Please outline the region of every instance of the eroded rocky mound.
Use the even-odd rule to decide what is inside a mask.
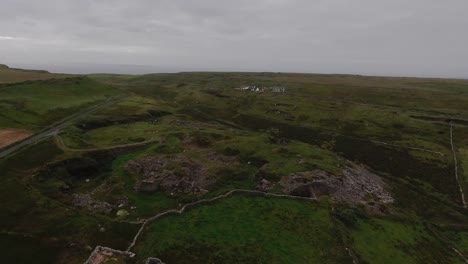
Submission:
[[[73,203],[75,206],[83,208],[93,212],[102,213],[110,213],[113,209],[114,207],[110,204],[106,202],[93,199],[91,195],[89,194],[73,194]]]
[[[183,157],[144,157],[127,162],[126,170],[132,174],[137,175],[138,179],[135,189],[139,191],[146,192],[167,191],[173,193],[185,193],[189,194],[204,193],[209,185],[214,182],[214,179],[206,177],[206,167],[202,164],[192,159]]]
[[[292,195],[307,197],[319,197],[325,195],[333,197],[336,201],[351,204],[362,204],[370,209],[381,212],[386,210],[386,204],[392,203],[394,199],[385,189],[385,184],[382,179],[365,168],[354,164],[348,164],[342,168],[338,176],[319,170],[310,171],[295,173],[282,177],[279,183],[283,186],[285,192]]]

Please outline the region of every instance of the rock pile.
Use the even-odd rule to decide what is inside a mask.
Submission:
[[[264,192],[266,192],[274,186],[274,184],[267,180],[263,178],[262,178],[258,184],[257,183],[256,190]]]
[[[116,250],[111,248],[101,246],[97,246],[93,252],[91,254],[84,264],[93,264],[116,263],[127,263],[127,260],[132,260],[130,259],[134,258],[135,254],[131,252],[125,251]]]
[[[385,184],[381,178],[361,166],[351,163],[342,168],[340,175],[335,175],[319,170],[310,171],[295,173],[282,177],[279,183],[283,186],[285,192],[291,195],[306,197],[319,197],[325,195],[333,197],[336,201],[351,204],[361,204],[373,211],[384,212],[387,210],[385,205],[393,203],[394,199],[385,189]]]
[[[206,177],[206,167],[202,164],[192,159],[183,157],[145,157],[130,161],[126,164],[126,170],[131,173],[137,175],[139,179],[135,187],[136,190],[143,192],[168,191],[174,193],[181,193],[194,194],[207,192],[206,188],[212,183],[214,182],[214,179]]]
[[[99,213],[109,213],[113,210],[113,206],[110,204],[106,202],[95,200],[94,200],[90,194],[73,194],[73,204],[76,206],[87,209],[87,210]]]

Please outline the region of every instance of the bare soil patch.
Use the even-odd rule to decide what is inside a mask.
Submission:
[[[30,136],[33,134],[31,131],[19,129],[11,128],[7,128],[5,129],[0,129],[0,148],[7,146]]]

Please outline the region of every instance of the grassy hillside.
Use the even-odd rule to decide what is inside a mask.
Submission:
[[[112,97],[119,95],[119,91],[107,85],[102,84],[85,77],[71,77],[73,78],[55,79],[36,81],[30,81],[13,84],[6,84],[0,85],[0,128],[23,128],[36,131],[62,118],[66,117],[84,107],[92,105]]]
[[[32,80],[42,80],[56,78],[64,78],[69,77],[72,75],[50,73],[46,71],[40,70],[34,70],[22,69],[10,68],[6,65],[0,64],[0,83],[11,83],[27,81]]]
[[[203,261],[207,263],[322,263],[348,263],[352,260],[345,250],[339,229],[334,224],[326,207],[319,206],[305,202],[249,197],[242,197],[236,196],[215,204],[192,210],[183,216],[172,216],[165,218],[150,226],[135,251],[143,258],[157,256],[170,263],[197,263]]]

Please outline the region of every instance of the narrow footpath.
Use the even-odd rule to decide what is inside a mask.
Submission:
[[[462,203],[464,208],[467,208],[464,192],[459,180],[458,171],[458,163],[457,159],[456,152],[453,141],[453,127],[454,127],[453,123],[450,123],[450,140],[451,148],[453,153],[454,165],[455,177],[461,196]]]

